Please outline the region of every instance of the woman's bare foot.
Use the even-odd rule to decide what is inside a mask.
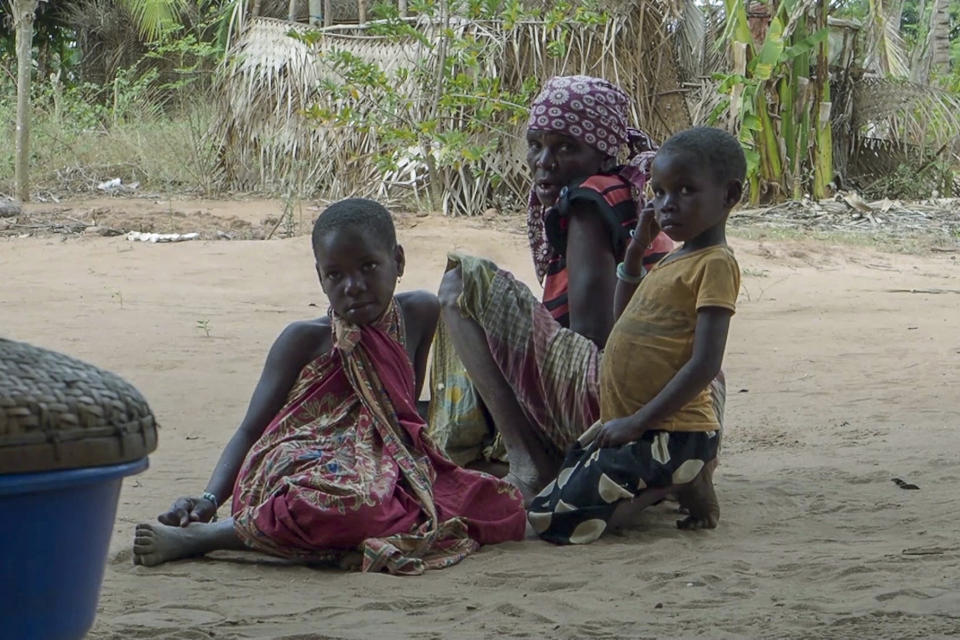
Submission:
[[[515,472],[510,470],[502,479],[512,485],[520,491],[523,497],[524,506],[528,506],[547,483],[540,478],[535,474],[524,474],[520,472]]]
[[[138,524],[136,528],[133,552],[134,563],[146,566],[155,566],[169,561],[201,555],[219,549],[242,549],[246,548],[235,532],[231,518],[215,523],[192,523],[185,527],[178,527],[149,523]]]
[[[714,459],[707,463],[698,475],[689,483],[680,487],[677,492],[678,500],[681,508],[689,514],[686,518],[677,521],[677,528],[685,530],[708,529],[716,528],[719,521],[719,506],[712,479],[712,477],[718,460]]]

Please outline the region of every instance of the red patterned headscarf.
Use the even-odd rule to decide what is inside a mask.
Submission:
[[[528,130],[557,132],[574,138],[610,157],[617,157],[625,147],[629,152],[629,159],[618,173],[636,188],[639,208],[649,173],[649,168],[657,146],[648,134],[628,126],[629,97],[621,88],[604,79],[587,76],[560,76],[549,79],[531,106]],[[535,190],[531,189],[528,207],[528,236],[538,279],[543,282],[550,256],[550,250],[546,239],[543,219],[545,210],[536,195]]]

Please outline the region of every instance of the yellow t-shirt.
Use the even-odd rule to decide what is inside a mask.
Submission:
[[[653,268],[643,280],[612,329],[600,364],[600,407],[602,421],[631,415],[656,396],[691,357],[698,309],[705,307],[720,307],[734,311],[740,283],[740,270],[731,249],[724,245],[716,245],[678,257],[667,256]],[[655,428],[670,431],[709,431],[719,428],[708,389],[706,387],[697,397]]]

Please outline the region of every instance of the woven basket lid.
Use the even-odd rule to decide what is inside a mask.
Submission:
[[[118,376],[62,354],[15,341],[0,339],[0,474],[30,472],[117,464],[142,458],[157,448],[156,424],[149,406],[137,390]]]

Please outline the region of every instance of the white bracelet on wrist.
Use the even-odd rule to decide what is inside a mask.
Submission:
[[[629,284],[639,284],[648,271],[642,265],[640,275],[635,275],[628,273],[623,262],[617,264],[616,274],[618,279]]]

